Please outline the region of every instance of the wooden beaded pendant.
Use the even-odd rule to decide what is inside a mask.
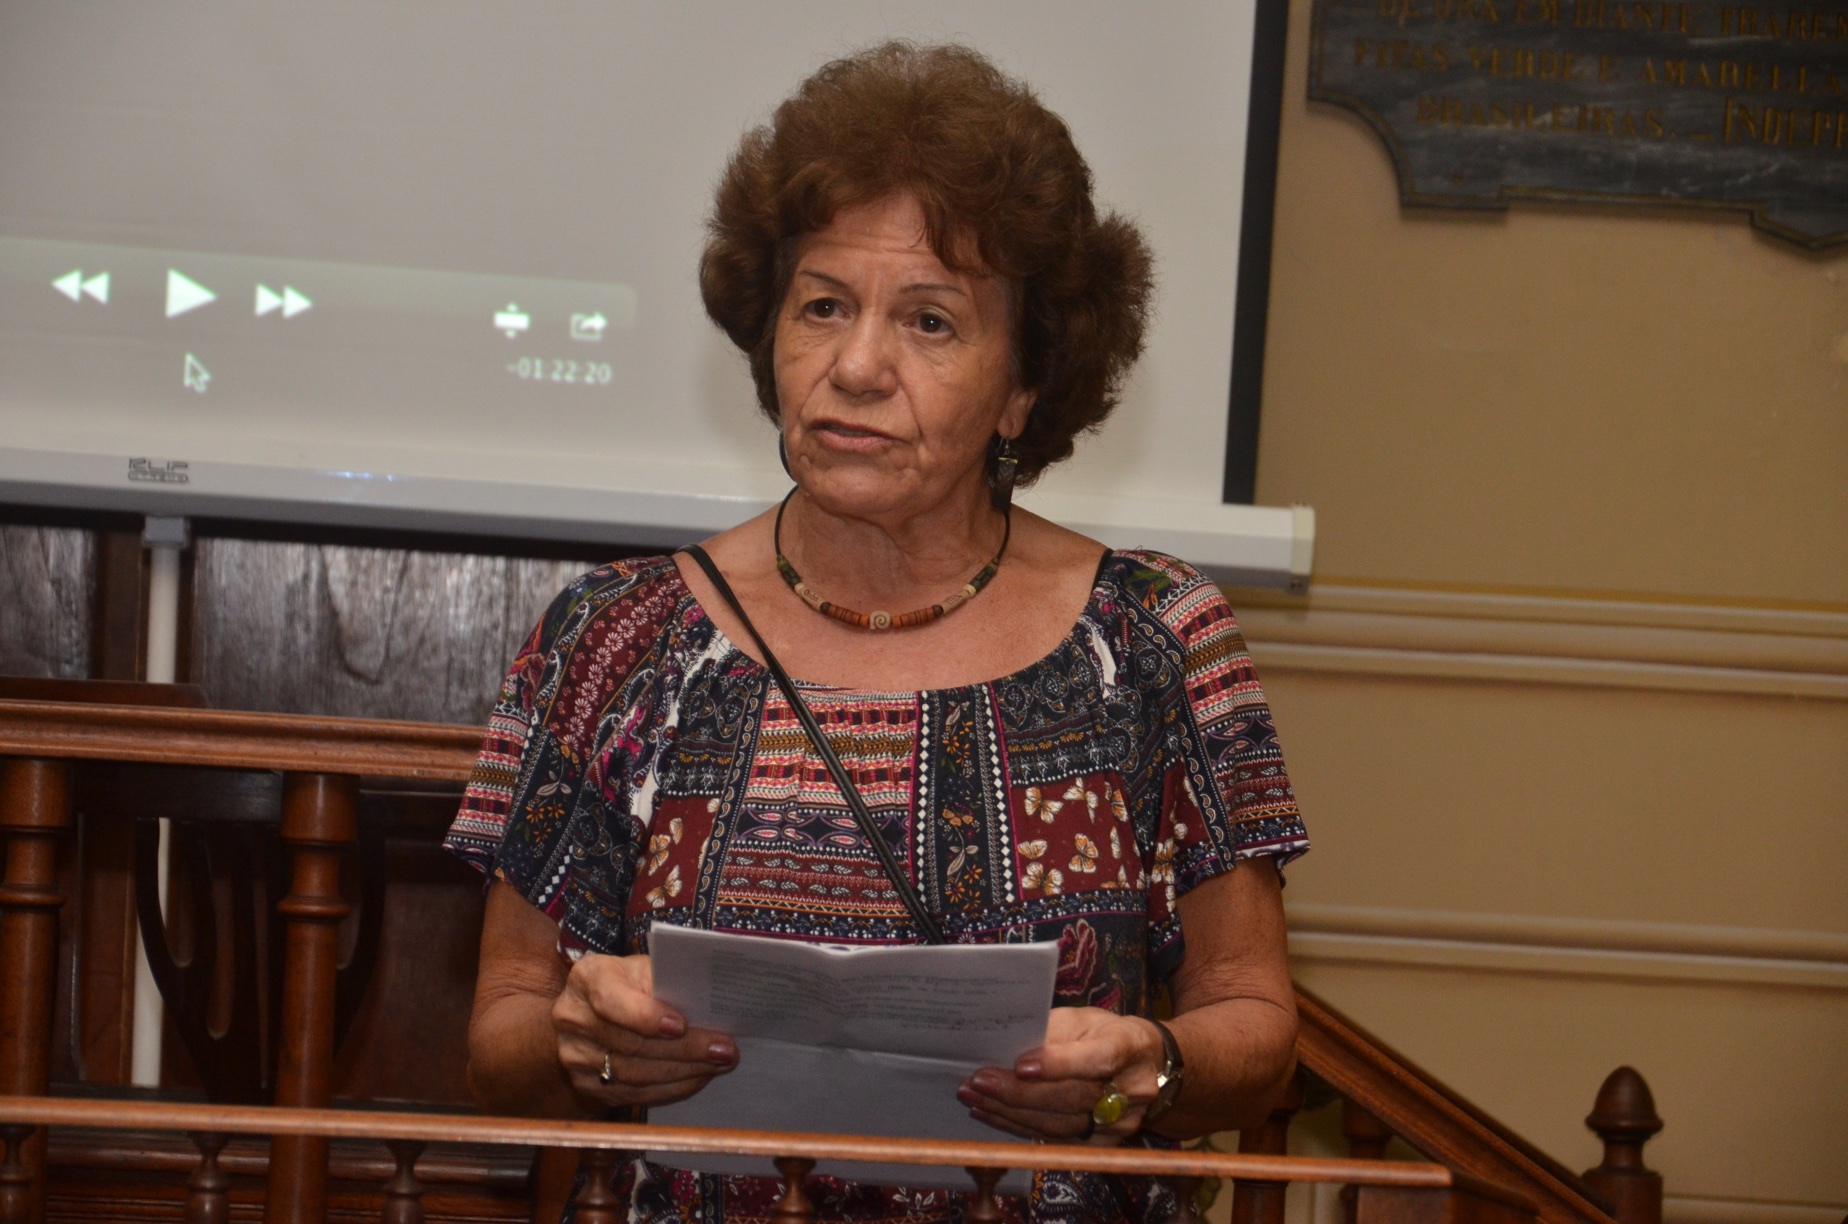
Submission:
[[[784,580],[801,599],[817,612],[848,625],[874,632],[889,631],[924,625],[940,619],[977,595],[996,574],[1011,536],[1011,512],[1004,512],[1004,538],[995,556],[960,589],[940,603],[895,615],[882,609],[867,613],[833,603],[823,598],[808,586],[781,550],[780,533],[784,510],[796,490],[792,489],[779,506],[773,534],[777,568]]]

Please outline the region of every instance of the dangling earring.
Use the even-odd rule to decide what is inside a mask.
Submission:
[[[792,481],[795,479],[791,470],[787,454],[785,439],[779,430],[778,443],[779,460],[785,473]]]
[[[1012,447],[1010,439],[997,434],[997,443],[993,449],[993,465],[989,474],[992,504],[996,510],[1007,513],[1010,509],[1018,468],[1018,458]]]

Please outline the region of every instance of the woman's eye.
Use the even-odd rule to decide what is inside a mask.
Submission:
[[[918,317],[917,324],[920,330],[929,335],[941,334],[949,330],[948,322],[942,316],[926,312]]]
[[[836,317],[839,311],[839,304],[832,299],[823,298],[810,302],[806,308],[807,313],[813,318],[826,319]]]

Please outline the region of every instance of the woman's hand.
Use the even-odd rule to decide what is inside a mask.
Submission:
[[[737,1064],[738,1050],[730,1035],[711,1030],[689,1028],[683,1015],[653,996],[650,958],[646,955],[620,956],[584,955],[572,967],[551,1009],[559,1062],[578,1096],[612,1105],[657,1105],[685,1099]]]
[[[984,1068],[965,1081],[957,1096],[975,1118],[1018,1137],[1061,1141],[1082,1141],[1094,1135],[1104,1142],[1118,1142],[1136,1132],[1157,1092],[1156,1078],[1166,1059],[1160,1033],[1150,1021],[1093,1007],[1062,1007],[1051,1010],[1046,1044],[1021,1056],[1012,1069]],[[1130,1102],[1116,1123],[1092,1127],[1091,1110],[1115,1086]]]
[[[1297,1030],[1294,990],[1288,973],[1279,877],[1269,860],[1259,858],[1205,881],[1179,898],[1179,914],[1188,936],[1184,957],[1170,981],[1175,1013],[1167,1023],[1185,1057],[1186,1085],[1156,1124],[1166,1137],[1181,1139],[1261,1123],[1292,1071]],[[1157,1094],[1157,1077],[1167,1060],[1159,1029],[1148,1020],[1085,1007],[1052,1009],[1045,1045],[1020,1057],[1012,1070],[984,1068],[963,1084],[958,1096],[978,1119],[1020,1137],[1072,1141],[1089,1135],[1090,1110],[1114,1085],[1130,1102],[1119,1120],[1094,1132],[1112,1143],[1136,1133]]]

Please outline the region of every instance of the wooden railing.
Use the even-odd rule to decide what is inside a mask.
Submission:
[[[289,891],[278,904],[286,932],[274,1096],[277,1106],[324,1108],[331,1099],[337,961],[337,925],[349,911],[338,884],[341,853],[356,840],[358,779],[365,777],[458,781],[467,777],[481,738],[478,729],[451,726],[122,705],[0,700],[0,828],[7,836],[6,872],[0,898],[0,1093],[43,1094],[48,1088],[51,1010],[58,913],[65,899],[55,887],[55,843],[71,826],[71,761],[109,761],[283,772],[283,797],[279,837],[290,853]],[[328,1143],[324,1135],[279,1131],[271,1146],[266,1219],[270,1224],[311,1224],[325,1219]],[[22,1165],[33,1178],[35,1213],[42,1212],[44,1148],[37,1137],[22,1151]]]
[[[328,1111],[335,1030],[337,925],[348,911],[339,886],[339,860],[355,841],[361,777],[457,783],[469,776],[481,733],[470,727],[103,704],[0,700],[0,831],[6,838],[5,878],[0,884],[0,1115],[7,1147],[0,1175],[0,1224],[43,1218],[45,1126],[138,1128],[201,1135],[188,1219],[224,1221],[223,1176],[215,1161],[228,1133],[270,1135],[265,1218],[271,1224],[316,1224],[325,1219],[330,1137],[367,1137],[396,1144],[386,1219],[422,1219],[414,1201],[416,1144],[461,1135],[488,1142],[583,1148],[592,1186],[578,1219],[598,1221],[597,1172],[610,1169],[616,1149],[709,1150],[774,1156],[790,1184],[790,1220],[802,1219],[799,1171],[829,1158],[963,1165],[984,1169],[1045,1168],[1235,1179],[1234,1224],[1281,1224],[1286,1181],[1342,1181],[1349,1220],[1527,1219],[1560,1224],[1660,1224],[1661,1182],[1641,1164],[1640,1145],[1660,1126],[1640,1077],[1625,1069],[1608,1081],[1589,1122],[1606,1140],[1606,1163],[1581,1179],[1546,1157],[1307,992],[1300,991],[1299,1075],[1267,1123],[1241,1134],[1239,1154],[996,1144],[934,1145],[850,1137],[692,1131],[440,1115]],[[277,905],[286,932],[274,1109],[83,1101],[46,1097],[60,895],[56,885],[55,848],[70,826],[73,761],[131,762],[282,773],[280,839],[289,851],[289,892]],[[1346,1099],[1344,1129],[1354,1160],[1317,1162],[1285,1157],[1290,1122],[1310,1094],[1331,1091]],[[1395,1134],[1439,1164],[1378,1161]],[[978,1178],[977,1213],[993,1200]]]
[[[466,781],[482,741],[481,728],[438,724],[125,705],[0,700],[0,756],[155,763],[298,773],[448,781]]]
[[[1642,1164],[1641,1145],[1662,1127],[1645,1081],[1632,1067],[1614,1070],[1599,1091],[1587,1123],[1605,1144],[1604,1160],[1598,1168],[1577,1176],[1308,991],[1298,987],[1299,1030],[1298,1051],[1300,1066],[1343,1098],[1343,1131],[1355,1156],[1378,1156],[1395,1135],[1431,1159],[1531,1198],[1544,1224],[1661,1224],[1662,1178]],[[1287,1126],[1289,1105],[1298,1092],[1270,1122]]]
[[[627,1124],[361,1111],[83,1101],[44,1097],[0,1096],[0,1135],[6,1143],[0,1166],[0,1224],[25,1224],[30,1218],[31,1175],[20,1156],[22,1144],[35,1126],[98,1127],[188,1132],[201,1153],[184,1210],[188,1224],[210,1224],[230,1218],[225,1176],[215,1165],[228,1133],[325,1140],[335,1137],[376,1139],[391,1146],[394,1172],[380,1190],[380,1219],[388,1224],[422,1219],[422,1189],[415,1172],[422,1146],[433,1141],[577,1147],[589,1177],[576,1214],[581,1224],[615,1224],[619,1204],[608,1189],[607,1177],[620,1152],[709,1153],[763,1157],[784,1182],[775,1220],[795,1224],[816,1219],[805,1181],[825,1162],[854,1161],[965,1168],[972,1182],[965,1219],[996,1222],[1004,1218],[994,1188],[1006,1170],[1053,1170],[1188,1178],[1219,1177],[1279,1188],[1289,1182],[1340,1183],[1355,1187],[1362,1224],[1459,1220],[1514,1224],[1534,1219],[1532,1202],[1435,1164],[1062,1145],[879,1139],[861,1136],[700,1129]]]

